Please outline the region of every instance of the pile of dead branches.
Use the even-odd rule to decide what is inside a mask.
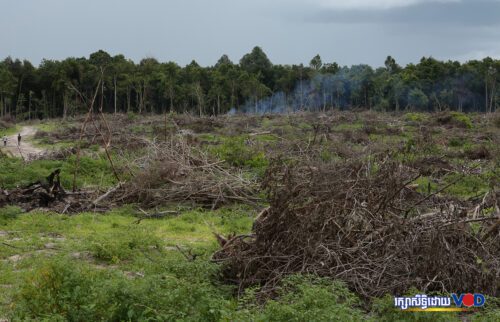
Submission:
[[[243,172],[226,166],[223,161],[212,159],[205,153],[189,145],[182,136],[174,136],[168,142],[154,143],[149,143],[146,154],[135,162],[136,167],[140,169],[129,182],[113,193],[112,199],[118,203],[128,202],[133,203],[139,203],[143,206],[149,208],[170,203],[191,203],[201,206],[215,208],[225,204],[232,203],[256,204],[260,199],[256,196],[259,187],[255,180],[245,176]]]
[[[342,164],[302,164],[288,165],[283,162],[274,162],[268,170],[264,186],[268,192],[271,206],[260,214],[254,225],[253,234],[222,239],[221,249],[212,256],[214,261],[224,263],[225,280],[238,284],[241,289],[251,285],[261,285],[263,291],[270,291],[284,275],[295,273],[311,273],[343,280],[356,292],[365,298],[387,294],[401,294],[411,287],[416,287],[422,291],[463,292],[475,291],[498,296],[500,291],[500,215],[498,205],[499,192],[490,191],[476,206],[466,202],[443,197],[440,193],[424,194],[417,192],[414,180],[420,175],[413,170],[391,161],[381,161],[371,165],[355,161]]]
[[[57,169],[47,176],[47,177],[24,186],[8,190],[4,190],[0,189],[0,208],[10,205],[14,205],[19,207],[24,211],[28,212],[34,210],[43,210],[52,211],[60,213],[77,213],[85,211],[94,211],[103,212],[109,210],[109,208],[100,206],[94,200],[96,191],[78,191],[70,192],[65,190],[61,184],[60,179],[60,169]]]

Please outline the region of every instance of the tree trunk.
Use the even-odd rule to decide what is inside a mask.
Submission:
[[[127,103],[127,113],[131,112],[130,111],[131,101],[131,92],[130,87],[131,86],[127,85],[127,91],[126,95]]]
[[[174,92],[172,88],[171,87],[169,91],[170,93],[170,112],[174,111],[173,110],[173,102]]]
[[[16,113],[16,115],[19,107],[19,105],[18,107],[19,103],[20,97],[22,90],[23,81],[23,77],[21,75],[21,78],[19,84],[18,92],[16,102],[16,106],[15,104],[16,110],[15,109]],[[17,118],[17,115],[16,116]]]
[[[301,68],[300,75],[300,110],[303,110],[304,106],[302,105],[304,105],[303,100],[303,85],[302,74],[302,70]]]
[[[323,91],[323,112],[327,111],[326,110],[326,93],[324,89]]]
[[[487,76],[486,74],[485,81],[485,112],[488,112],[488,83]]]
[[[495,86],[496,84],[496,77],[495,77],[492,82],[491,94],[490,97],[490,105],[489,112],[491,113],[493,110],[493,106],[494,98],[496,94],[495,92],[496,90]]]
[[[63,94],[63,120],[66,120],[68,111],[69,109],[69,100],[68,96],[65,91]]]
[[[31,101],[32,93],[30,90],[29,95],[28,111],[28,119],[31,120]]]
[[[114,114],[118,113],[117,112],[117,78],[115,74],[114,76]]]
[[[220,95],[218,93],[217,98],[217,115],[219,115],[221,111]]]
[[[141,99],[142,94],[142,90],[139,89],[139,91],[136,91],[136,102],[139,115],[142,111],[142,97]]]

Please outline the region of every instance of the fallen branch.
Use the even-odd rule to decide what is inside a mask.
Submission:
[[[95,206],[96,206],[102,201],[106,199],[111,196],[114,192],[121,188],[122,184],[121,182],[114,187],[108,190],[107,192],[100,196],[91,203]]]

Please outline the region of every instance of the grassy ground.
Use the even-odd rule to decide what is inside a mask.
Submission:
[[[154,220],[143,220],[138,224],[132,208],[125,207],[103,215],[88,213],[71,216],[36,212],[25,214],[14,208],[1,209],[0,234],[0,315],[15,320],[37,319],[86,321],[93,320],[171,320],[280,321],[358,321],[362,319],[377,321],[411,320],[416,321],[459,321],[459,315],[438,313],[401,313],[393,309],[391,296],[377,300],[369,307],[348,290],[342,283],[305,276],[292,276],[283,283],[280,296],[262,308],[249,290],[244,298],[234,298],[235,287],[221,284],[217,278],[219,267],[210,262],[210,254],[218,247],[211,232],[216,231],[224,234],[248,232],[251,228],[254,211],[243,208],[228,208],[215,211],[186,211],[177,217]],[[498,311],[484,311],[473,319],[493,322],[498,316]],[[193,261],[189,254],[196,256]]]
[[[210,257],[219,247],[213,234],[247,233],[251,231],[257,209],[236,205],[210,210],[179,207],[179,214],[160,219],[145,219],[138,222],[140,213],[134,205],[124,205],[105,214],[83,213],[71,216],[37,211],[28,213],[11,206],[0,209],[0,317],[16,321],[37,320],[106,321],[161,321],[166,320],[225,321],[462,321],[464,317],[456,313],[411,313],[394,310],[392,295],[366,302],[361,300],[340,282],[311,276],[290,276],[283,281],[274,298],[264,303],[251,288],[240,297],[234,285],[222,283],[220,277],[221,266],[211,262]],[[433,172],[418,179],[419,189],[433,193],[452,181],[457,183],[441,193],[467,200],[489,190],[497,175],[496,128],[478,117],[472,119],[454,115],[457,126],[431,128],[432,118],[425,114],[412,113],[403,116],[377,120],[372,117],[348,115],[315,134],[316,120],[288,117],[261,117],[242,121],[234,120],[226,126],[207,126],[195,122],[179,125],[194,132],[192,141],[210,154],[246,171],[248,175],[262,177],[270,159],[283,152],[291,156],[300,144],[318,144],[323,162],[335,162],[357,152],[359,158],[369,158],[371,153],[397,147],[399,152],[393,156],[409,163],[430,156],[438,156],[454,166],[475,169],[459,177],[453,172],[437,175]],[[20,159],[0,158],[0,187],[5,189],[23,185],[43,178],[55,168],[62,168],[62,185],[70,188],[74,163],[74,156],[61,160],[40,160],[25,164]],[[78,182],[79,187],[110,187],[117,183],[104,156],[89,144],[84,150]],[[149,119],[140,121],[136,118],[130,132],[152,140],[162,136],[161,120]],[[499,299],[488,298],[487,307],[465,317],[477,321],[499,321]],[[484,146],[493,154],[488,159],[470,159],[465,156],[468,150]],[[422,127],[430,128],[433,144],[422,146]],[[36,126],[49,134],[60,130],[54,123],[43,123]],[[113,151],[120,169],[124,169],[123,151]],[[64,138],[55,143],[63,147],[70,146],[71,141]],[[130,162],[140,153],[131,151],[128,157]],[[414,295],[417,290],[408,290]]]

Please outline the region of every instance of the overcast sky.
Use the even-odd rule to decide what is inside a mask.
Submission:
[[[102,48],[113,55],[121,53],[137,62],[143,57],[154,57],[161,61],[175,61],[183,66],[194,59],[202,65],[213,65],[223,53],[236,62],[256,45],[261,46],[273,62],[283,64],[308,63],[315,54],[320,54],[324,62],[337,62],[342,65],[365,63],[375,66],[382,65],[386,56],[391,55],[401,64],[419,61],[422,56],[456,60],[482,59],[486,56],[500,58],[500,0],[133,0],[0,0],[0,57],[26,58],[38,65],[42,58],[57,59],[86,56]]]

